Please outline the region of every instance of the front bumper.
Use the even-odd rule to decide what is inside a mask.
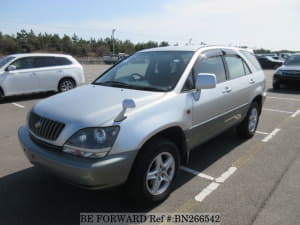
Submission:
[[[285,83],[296,82],[300,82],[300,75],[282,75],[274,74],[273,79],[274,82]]]
[[[40,146],[32,141],[28,128],[26,126],[19,128],[18,133],[20,144],[26,156],[32,164],[41,167],[52,174],[63,179],[67,182],[87,189],[101,189],[122,184],[126,181],[136,155],[136,151],[132,151],[120,154],[110,155],[102,159],[92,159],[76,157],[60,151],[54,151]]]
[[[267,97],[267,92],[263,92],[263,97],[262,101],[263,99],[262,103],[264,103]]]

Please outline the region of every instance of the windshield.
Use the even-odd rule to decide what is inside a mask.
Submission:
[[[155,52],[139,52],[124,60],[106,72],[97,79],[93,84],[134,89],[156,91],[169,91],[173,89],[177,83],[194,52],[188,51],[159,51]]]
[[[0,58],[0,69],[2,67],[7,63],[15,58],[16,57],[8,56],[6,57]]]
[[[294,56],[289,56],[286,60],[284,64],[287,65],[300,65],[300,55],[292,55]]]

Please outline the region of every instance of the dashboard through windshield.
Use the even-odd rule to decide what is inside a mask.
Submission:
[[[129,57],[113,67],[98,78],[93,84],[100,85],[144,90],[155,91],[171,91],[176,85],[194,52],[190,51],[152,51],[150,52],[139,52]]]

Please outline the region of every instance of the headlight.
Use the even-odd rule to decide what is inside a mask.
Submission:
[[[282,70],[278,70],[278,72],[277,70],[275,74],[279,75],[283,75]]]
[[[102,128],[98,127],[94,128],[87,128],[80,130],[73,135],[66,143],[63,150],[65,152],[84,157],[94,158],[98,158],[106,156],[111,147],[114,143],[116,139],[119,132],[119,126],[113,126],[109,127]]]

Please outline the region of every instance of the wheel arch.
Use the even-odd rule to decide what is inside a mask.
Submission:
[[[260,114],[262,110],[263,100],[263,96],[261,95],[257,95],[253,100],[252,102],[257,102],[259,106],[259,112]]]
[[[169,127],[162,130],[154,134],[146,140],[140,149],[136,157],[137,158],[139,154],[141,154],[143,146],[150,142],[153,138],[160,137],[166,138],[167,139],[171,141],[176,145],[179,150],[180,157],[181,159],[181,163],[185,164],[188,161],[189,153],[187,145],[186,138],[184,132],[181,127],[177,126],[172,126],[174,127]]]
[[[77,84],[76,79],[74,77],[70,76],[65,76],[61,78],[60,78],[57,84],[57,91],[59,91],[59,86],[60,82],[66,79],[71,79],[74,83],[76,88]]]
[[[5,94],[3,89],[0,85],[0,95],[4,96]]]

